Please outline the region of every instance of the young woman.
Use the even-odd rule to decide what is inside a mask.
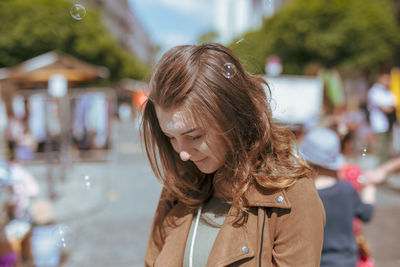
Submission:
[[[152,227],[146,254],[145,266],[319,266],[325,219],[324,210],[311,177],[312,172],[293,151],[293,136],[289,131],[277,126],[273,121],[269,104],[264,88],[268,88],[264,80],[246,73],[236,56],[227,48],[218,44],[180,46],[170,49],[160,60],[150,81],[150,94],[144,111],[142,125],[142,136],[153,171],[163,185],[163,189]]]

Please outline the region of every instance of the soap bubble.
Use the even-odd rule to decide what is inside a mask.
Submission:
[[[93,188],[95,185],[95,179],[91,176],[88,174],[83,174],[81,177],[81,187],[87,190],[93,189]]]
[[[251,49],[251,48],[245,36],[239,36],[232,45],[232,48],[235,50],[244,52],[242,53],[244,54],[248,54]]]
[[[224,71],[223,73],[224,77],[229,79],[233,77],[236,73],[236,69],[234,64],[230,63],[225,63],[224,66]]]
[[[56,246],[58,247],[65,248],[71,244],[72,235],[72,231],[69,226],[65,225],[61,224],[63,225],[57,225],[52,232],[52,239]]]
[[[368,152],[368,148],[366,147],[362,147],[361,150],[361,154],[362,158],[366,158]]]
[[[237,44],[237,45],[242,43],[245,39],[243,38],[241,38],[234,43]]]
[[[80,4],[76,4],[74,5],[73,5],[70,11],[71,16],[76,20],[81,20],[85,17],[86,13],[86,11],[85,7]]]

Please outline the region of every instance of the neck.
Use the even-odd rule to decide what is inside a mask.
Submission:
[[[321,189],[328,188],[336,184],[337,180],[336,177],[328,176],[319,175],[315,180],[314,182],[317,189]]]
[[[317,189],[322,189],[330,187],[337,183],[337,173],[335,170],[331,170],[324,168],[322,168],[318,166],[314,166],[314,170],[315,169],[317,173],[317,177],[315,179],[315,185]]]

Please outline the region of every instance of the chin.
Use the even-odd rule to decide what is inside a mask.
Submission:
[[[220,168],[213,166],[197,166],[197,167],[202,173],[207,174],[211,174],[217,171]]]
[[[209,160],[205,160],[205,161],[195,164],[196,166],[202,173],[207,174],[211,174],[215,172],[223,166],[223,162],[218,162]]]

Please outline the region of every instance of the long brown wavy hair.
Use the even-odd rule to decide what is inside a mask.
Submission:
[[[245,194],[251,185],[269,189],[277,189],[289,187],[299,178],[312,175],[312,171],[294,152],[294,136],[290,131],[274,123],[265,88],[270,93],[268,85],[262,78],[250,74],[245,71],[238,59],[229,49],[219,44],[209,44],[176,46],[164,54],[157,65],[150,81],[150,94],[143,113],[141,129],[141,136],[152,168],[156,176],[162,183],[169,199],[176,199],[192,208],[197,208],[213,194],[214,186],[223,179],[231,184],[233,196],[232,205],[239,212],[245,213],[247,202]],[[191,161],[183,162],[160,128],[155,110],[156,106],[166,110],[183,106],[200,125],[217,132],[225,142],[228,151],[224,165],[219,171],[217,175],[201,173]]]

